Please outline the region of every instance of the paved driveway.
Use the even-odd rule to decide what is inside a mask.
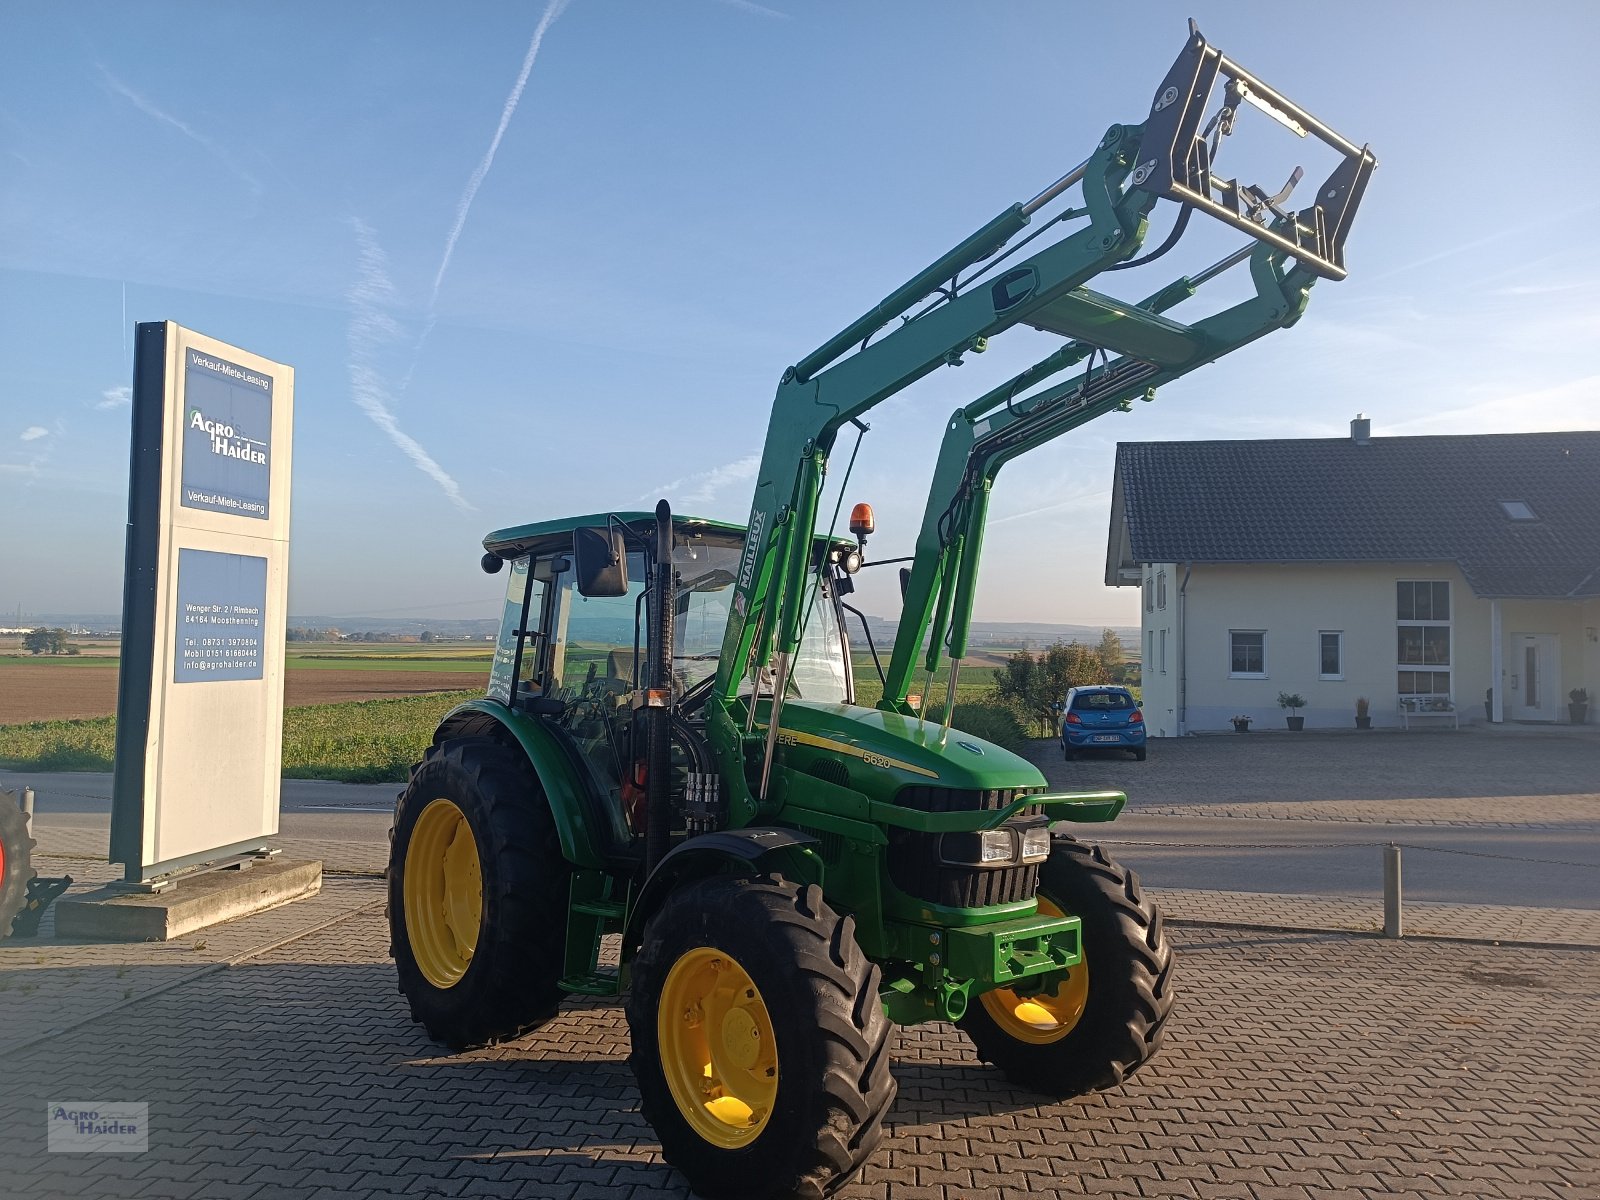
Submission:
[[[942,1024],[901,1032],[898,1044],[899,1099],[885,1143],[846,1200],[985,1200],[1075,1196],[1234,1197],[1247,1200],[1465,1196],[1563,1199],[1600,1194],[1595,1132],[1600,1126],[1600,953],[1181,929],[1181,998],[1165,1050],[1125,1088],[1080,1103],[1041,1103],[975,1062],[962,1034]],[[590,1002],[570,1006],[545,1030],[491,1051],[444,1055],[410,1024],[394,987],[381,914],[368,912],[9,1056],[0,1080],[0,1191],[30,1200],[123,1196],[140,1200],[370,1200],[377,1197],[496,1196],[545,1199],[687,1197],[638,1113],[618,1009]],[[44,1109],[49,1100],[147,1100],[153,1124],[148,1153],[126,1156],[45,1154]]]

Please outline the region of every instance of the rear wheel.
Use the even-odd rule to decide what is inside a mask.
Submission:
[[[1156,903],[1142,892],[1135,874],[1112,861],[1100,848],[1057,835],[1050,858],[1040,867],[1039,908],[1048,915],[1075,914],[1081,918],[1084,961],[1042,992],[999,989],[982,994],[959,1022],[974,1044],[980,1058],[999,1067],[1013,1083],[1053,1096],[1064,1097],[1119,1085],[1157,1051],[1172,1004],[1172,953]]]
[[[0,938],[9,937],[14,918],[26,906],[28,882],[36,876],[31,861],[31,852],[36,842],[29,836],[26,820],[13,793],[0,791]]]
[[[626,1004],[632,1044],[630,1062],[641,1093],[641,1110],[660,1138],[665,1159],[707,1200],[827,1196],[848,1179],[875,1149],[897,1086],[889,1070],[891,1026],[878,1000],[880,970],[864,956],[854,940],[854,919],[833,913],[819,888],[779,880],[718,878],[688,883],[673,894],[647,924]]]
[[[388,872],[388,912],[400,990],[409,1002],[412,1015],[434,1039],[456,1048],[507,1040],[550,1019],[559,1006],[568,875],[547,803],[526,757],[489,739],[452,739],[432,748],[398,799]]]
[[[1141,746],[1133,750],[1136,761],[1146,761],[1147,757],[1147,747]]]

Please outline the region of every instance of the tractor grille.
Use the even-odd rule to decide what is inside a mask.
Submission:
[[[945,865],[940,860],[940,834],[889,828],[888,870],[893,884],[905,894],[930,903],[953,907],[974,907],[1015,902],[1033,898],[1037,889],[1038,864],[987,869]],[[1042,789],[1015,789],[980,791],[910,785],[896,794],[896,804],[928,812],[977,811],[1003,808],[1021,796]],[[1042,808],[1028,807],[1019,816],[1042,812]]]

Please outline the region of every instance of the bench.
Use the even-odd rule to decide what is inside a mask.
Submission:
[[[1452,728],[1459,729],[1459,713],[1452,701],[1430,697],[1418,697],[1399,700],[1398,710],[1402,728],[1409,731],[1412,721],[1432,719],[1448,720]]]

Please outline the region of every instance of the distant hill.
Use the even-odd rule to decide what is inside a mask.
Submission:
[[[362,632],[420,636],[425,630],[446,637],[478,640],[498,633],[497,619],[432,619],[369,617],[357,615],[289,615],[288,627],[314,629],[336,628],[347,634]],[[977,650],[1040,649],[1059,640],[1093,645],[1099,642],[1104,626],[1075,624],[974,621],[970,645]],[[31,627],[42,625],[116,634],[120,626],[120,617],[104,614],[26,614],[22,623]],[[866,614],[873,638],[881,650],[894,642],[897,620]],[[1136,655],[1140,647],[1138,627],[1112,626],[1130,655]],[[848,627],[853,641],[860,641],[859,624],[852,617]]]
[[[1039,650],[1058,641],[1069,642],[1077,641],[1086,645],[1098,645],[1106,626],[1050,623],[973,621],[969,644],[973,650],[1009,650],[1020,649]],[[892,642],[897,632],[898,622],[892,619],[866,614],[874,641],[881,649]],[[1126,652],[1135,656],[1140,648],[1138,627],[1110,626],[1121,640]],[[851,619],[852,640],[859,640],[859,624]]]

